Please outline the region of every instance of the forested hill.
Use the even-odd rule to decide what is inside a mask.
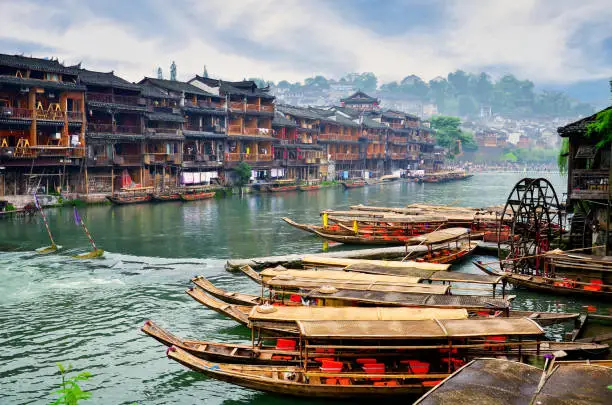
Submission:
[[[596,109],[591,105],[571,98],[563,91],[537,91],[532,81],[519,79],[509,73],[495,80],[488,73],[473,74],[458,70],[448,74],[446,78],[438,77],[427,82],[414,75],[409,75],[399,81],[381,83],[374,73],[351,73],[338,80],[318,76],[307,78],[302,82],[291,83],[283,80],[277,83],[252,78],[262,85],[270,85],[292,92],[306,92],[310,93],[319,91],[322,95],[329,94],[330,90],[345,88],[359,89],[381,98],[384,102],[385,97],[395,98],[417,99],[424,103],[435,103],[440,114],[468,117],[478,115],[481,106],[490,107],[492,113],[514,118],[547,117],[569,117],[589,115]]]

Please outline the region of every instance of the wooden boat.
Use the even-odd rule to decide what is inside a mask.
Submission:
[[[298,229],[311,233],[316,234],[315,230],[320,230],[325,229],[321,226],[314,225],[308,224],[304,224],[298,223],[294,221],[287,217],[282,217],[281,219],[290,225]]]
[[[354,180],[352,181],[345,181],[341,182],[341,183],[345,189],[349,189],[356,188],[364,187],[368,184],[364,181],[366,180]]]
[[[297,350],[290,350],[286,348],[277,348],[277,345],[261,345],[255,346],[251,344],[228,344],[215,342],[184,339],[169,332],[148,319],[140,330],[166,346],[175,346],[197,357],[210,361],[234,364],[240,364],[297,365],[301,363],[301,353]],[[583,354],[592,355],[596,349],[604,353],[608,346],[589,343],[553,342],[542,342],[540,346],[540,353],[533,353],[535,349],[527,347],[521,349],[526,356],[536,354],[540,356],[562,350],[572,357],[577,357]]]
[[[327,230],[321,230],[321,231],[313,229],[313,232],[324,239],[340,243],[349,244],[372,245],[403,245],[407,244],[410,238],[409,236],[378,236],[369,234],[359,235],[342,235],[332,234]]]
[[[298,306],[242,306],[226,303],[209,296],[197,288],[191,288],[186,291],[188,295],[207,307],[244,325],[251,325],[255,322],[259,322],[259,328],[267,334],[272,335],[293,335],[297,333],[295,321],[299,320],[316,319],[321,320],[325,319],[359,321],[374,319],[430,319],[434,317],[438,319],[464,319],[469,315],[465,309],[412,308],[396,307],[381,308],[371,307],[364,307],[357,311],[350,307],[320,307]]]
[[[294,364],[298,364],[300,359],[300,352],[293,350],[278,350],[273,346],[260,346],[255,348],[250,344],[229,344],[207,341],[187,340],[179,337],[171,333],[149,320],[144,323],[141,330],[161,343],[169,347],[174,346],[179,348],[197,357],[212,361],[231,363],[245,363],[279,365]]]
[[[228,303],[247,306],[261,305],[267,302],[285,305],[302,305],[302,302],[307,302],[311,305],[324,306],[397,306],[441,308],[464,308],[471,312],[502,313],[509,311],[510,305],[509,300],[484,296],[421,294],[406,292],[391,292],[371,290],[365,291],[346,289],[336,289],[332,290],[323,288],[307,289],[302,289],[295,292],[286,294],[281,290],[270,289],[269,297],[240,293],[228,292],[215,286],[201,275],[192,279],[193,283],[205,292],[214,297]],[[521,313],[520,317],[531,317],[532,313]]]
[[[426,183],[443,183],[461,180],[465,180],[473,177],[473,174],[469,174],[464,171],[447,171],[443,172],[438,172],[426,174],[422,177],[418,179],[419,182]]]
[[[308,320],[296,321],[299,340],[277,339],[277,347],[282,343],[283,347],[300,348],[302,364],[298,366],[233,365],[225,363],[215,363],[200,359],[177,347],[171,347],[167,352],[168,356],[182,364],[211,377],[246,387],[264,391],[296,396],[345,398],[369,396],[377,397],[413,394],[425,392],[463,364],[464,350],[486,348],[494,355],[504,352],[503,348],[539,346],[544,332],[538,325],[527,319],[442,320],[438,319],[419,320],[380,320],[356,322],[352,321]],[[255,321],[252,327],[259,332],[259,323]],[[458,339],[462,343],[456,348]]]
[[[181,200],[180,193],[178,192],[169,192],[165,193],[155,193],[151,194],[151,196],[152,200],[156,202],[177,201]]]
[[[97,258],[103,256],[105,250],[101,249],[96,249],[85,253],[74,255],[71,257],[78,259],[90,259]]]
[[[181,200],[186,201],[193,201],[200,200],[209,199],[215,196],[216,192],[197,191],[193,191],[195,192],[185,192],[180,194],[180,196]]]
[[[301,191],[313,191],[322,189],[320,184],[312,184],[310,185],[299,185],[298,188]]]
[[[440,383],[413,404],[418,405],[449,405],[475,403],[492,405],[521,404],[608,404],[610,400],[610,390],[609,385],[612,380],[612,362],[598,361],[564,362],[556,360],[545,370],[527,364],[500,359],[475,359]]]
[[[586,314],[580,316],[575,328],[570,334],[569,339],[574,342],[593,343],[599,343],[612,345],[612,316],[596,314]]]
[[[114,204],[121,205],[133,204],[146,203],[151,201],[151,197],[150,194],[146,194],[128,193],[122,192],[122,193],[111,195],[113,196],[106,196],[106,198]]]
[[[385,175],[381,176],[379,180],[382,182],[394,182],[400,180],[400,176],[391,174],[392,175]]]
[[[453,263],[461,260],[472,253],[478,246],[478,242],[472,241],[464,241],[455,246],[439,247],[435,251],[432,247],[428,253],[422,256],[416,258],[416,261],[422,261],[432,263],[437,263],[444,264]]]
[[[401,292],[394,292],[327,289],[320,289],[300,290],[294,293],[287,294],[282,290],[270,289],[268,298],[256,295],[228,292],[217,287],[200,275],[192,279],[194,284],[210,295],[227,303],[245,306],[251,306],[262,305],[266,302],[284,305],[309,305],[337,307],[344,306],[378,306],[382,307],[397,306],[432,308],[463,308],[469,311],[470,315],[487,317],[492,316],[500,317],[529,318],[544,326],[573,321],[577,320],[580,314],[576,313],[539,312],[510,310],[510,304],[508,300],[484,296],[420,294]]]
[[[581,296],[593,299],[612,300],[612,285],[604,284],[594,284],[591,282],[583,282],[565,278],[547,277],[536,275],[518,274],[510,272],[504,272],[495,268],[488,264],[479,262],[473,262],[477,267],[488,274],[498,274],[506,276],[507,281],[513,285],[545,293],[560,295],[568,295]]]

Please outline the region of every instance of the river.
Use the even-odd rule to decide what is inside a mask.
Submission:
[[[73,365],[76,370],[87,370],[94,376],[81,386],[93,393],[91,404],[193,404],[285,403],[286,399],[244,389],[198,375],[165,357],[165,348],[138,330],[145,320],[151,319],[183,337],[231,342],[248,342],[250,334],[247,329],[201,306],[184,293],[192,276],[203,274],[224,289],[257,293],[258,287],[248,278],[224,271],[225,259],[288,253],[322,251],[322,242],[314,236],[288,226],[279,218],[286,215],[300,222],[319,222],[318,212],[325,208],[343,209],[353,204],[388,205],[399,206],[414,202],[468,206],[486,206],[504,203],[512,187],[523,175],[514,173],[481,173],[466,181],[441,185],[406,183],[379,185],[350,190],[331,188],[315,192],[236,196],[189,203],[170,203],[127,206],[95,206],[79,209],[105,256],[101,259],[82,261],[71,259],[70,255],[89,251],[88,242],[81,229],[74,224],[72,209],[46,209],[51,228],[62,250],[56,254],[40,257],[33,250],[49,244],[40,217],[0,220],[0,310],[2,326],[0,337],[0,404],[47,404],[59,381],[56,362]],[[595,305],[599,313],[609,313],[610,307],[586,301],[515,290],[516,297],[514,308],[548,311],[584,311],[587,305]],[[566,179],[556,174],[547,175],[561,197],[566,187]],[[563,326],[548,327],[549,336],[561,337]],[[476,272],[468,259],[457,266],[458,270]]]

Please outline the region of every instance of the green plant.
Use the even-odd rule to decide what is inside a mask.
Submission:
[[[235,169],[234,169],[237,175],[237,185],[242,187],[242,186],[246,185],[251,177],[252,169],[250,165],[248,163],[244,162],[240,162],[236,167]]]
[[[568,167],[569,145],[569,138],[563,138],[561,148],[558,155],[557,162],[560,174],[564,174],[567,173]]]
[[[5,211],[15,211],[16,209],[16,208],[13,204],[9,203],[5,206]]]
[[[51,405],[76,405],[81,400],[85,400],[91,397],[91,393],[81,389],[77,382],[88,380],[92,375],[88,372],[83,372],[71,377],[68,377],[68,373],[72,370],[72,365],[69,365],[67,369],[60,363],[56,363],[60,371],[62,381],[59,389],[52,393],[59,395],[59,398],[54,401]]]

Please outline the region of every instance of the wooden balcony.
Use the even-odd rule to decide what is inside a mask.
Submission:
[[[405,145],[403,144],[408,144],[408,138],[404,137],[396,136],[392,136],[390,139],[391,143]]]
[[[271,105],[262,104],[260,110],[260,111],[272,113],[274,112],[274,107],[275,106]]]
[[[318,135],[319,139],[319,140],[330,141],[358,141],[358,136],[356,135],[345,134],[333,133],[323,133]]]
[[[88,131],[94,133],[101,133],[124,134],[142,134],[141,126],[127,125],[115,125],[108,123],[100,123],[88,122]]]
[[[259,135],[259,133],[260,133],[258,128],[244,128],[243,134],[246,135],[251,135],[256,136],[254,135]]]
[[[244,112],[245,110],[245,103],[241,102],[230,101],[230,107],[229,105],[230,110],[235,111],[240,111]]]
[[[577,199],[600,199],[604,200],[608,198],[609,191],[609,174],[607,170],[573,170],[572,175],[570,198]]]
[[[256,103],[247,103],[246,106],[246,110],[249,111],[260,111],[260,106]]]
[[[226,153],[226,162],[238,162],[242,161],[251,162],[264,162],[273,160],[273,156],[270,154],[260,154],[248,153],[250,154],[242,153]]]
[[[92,101],[104,103],[140,106],[145,104],[144,99],[138,96],[130,96],[109,94],[105,93],[87,92],[87,100]]]
[[[201,108],[214,109],[224,109],[225,107],[224,103],[218,103],[201,100],[197,102],[193,102],[192,100],[185,100],[184,106],[189,107]]]
[[[391,159],[396,160],[402,160],[407,158],[407,153],[405,152],[392,152],[394,153],[390,153]]]
[[[331,159],[334,160],[358,160],[359,158],[359,153],[331,153]]]
[[[168,162],[169,157],[174,155],[169,155],[165,153],[144,153],[143,158],[144,164],[163,164],[167,162]]]
[[[34,111],[30,109],[11,107],[0,107],[0,118],[9,119],[14,119],[31,120],[34,115]]]

